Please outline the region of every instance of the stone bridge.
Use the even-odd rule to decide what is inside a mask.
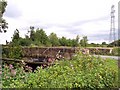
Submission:
[[[90,54],[105,55],[107,55],[112,54],[113,48],[111,48],[105,47],[107,48],[103,47],[89,47],[86,49],[88,49]]]
[[[99,48],[101,47],[86,48],[82,49],[84,48],[72,47],[25,47],[23,48],[22,49],[23,53],[23,57],[30,57],[34,58],[45,57],[49,57],[58,58],[63,57],[67,59],[71,59],[74,54],[80,50],[83,52],[85,51],[83,50],[87,50],[87,53],[90,54],[100,54],[104,55],[111,54],[113,49],[114,48],[101,48],[103,47]]]
[[[28,57],[26,58],[30,57],[34,58],[45,57],[60,58],[62,58],[62,57],[67,59],[71,59],[72,57],[79,49],[74,47],[73,48],[71,47],[29,47],[31,48],[27,47],[23,47],[25,48],[22,48],[23,53],[23,57]]]
[[[53,63],[56,59],[60,60],[58,59],[64,58],[68,60],[70,60],[76,52],[81,51],[84,53],[82,54],[97,54],[101,53],[104,54],[108,53],[108,54],[112,53],[113,48],[94,48],[96,47],[92,48],[86,48],[70,47],[22,47],[22,49],[23,55],[22,60],[11,59],[6,57],[7,58],[4,58],[0,59],[1,60],[2,60],[8,63],[9,62],[19,62],[23,61],[27,63],[27,65],[29,65],[33,67],[34,68],[38,67],[37,66],[37,65],[41,65],[45,64],[46,65],[50,65],[47,63]],[[9,47],[4,47],[5,50],[2,51],[6,51],[3,53],[9,53]]]

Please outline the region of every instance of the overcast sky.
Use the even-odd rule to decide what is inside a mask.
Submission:
[[[9,2],[8,3],[4,17],[8,23],[9,25],[9,27],[7,33],[0,33],[0,44],[5,44],[6,40],[9,41],[11,41],[11,37],[13,36],[14,31],[16,28],[19,29],[20,33],[20,36],[23,37],[27,32],[30,26],[35,26],[35,28],[43,28],[47,34],[48,35],[52,32],[56,33],[58,36],[59,37],[66,36],[64,37],[71,38],[75,38],[78,34],[80,37],[84,36],[88,36],[88,39],[91,44],[91,42],[96,43],[100,43],[104,41],[108,42],[110,30],[110,18],[111,6],[114,5],[115,5],[115,22],[116,30],[117,32],[118,22],[118,1],[120,0],[6,0]]]

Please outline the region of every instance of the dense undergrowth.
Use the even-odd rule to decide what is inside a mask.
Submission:
[[[43,69],[42,67],[38,67],[36,71],[35,69],[35,72],[31,72],[31,68],[27,66],[26,65],[26,69],[29,71],[27,72],[23,69],[23,65],[17,66],[8,65],[4,64],[3,67],[2,77],[2,82],[3,88],[85,88],[90,89],[103,88],[113,88],[117,87],[118,75],[117,65],[117,61],[109,59],[101,59],[100,57],[96,57],[87,55],[84,55],[80,53],[79,53],[71,60],[63,60],[57,61],[56,60],[55,65],[47,67],[48,68]]]

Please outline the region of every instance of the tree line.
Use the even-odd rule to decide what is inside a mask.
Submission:
[[[62,36],[61,38],[57,36],[57,34],[53,32],[48,35],[46,33],[43,29],[39,29],[39,28],[36,29],[32,26],[31,25],[27,34],[25,34],[25,38],[19,36],[21,35],[19,35],[20,33],[18,29],[15,30],[13,36],[12,35],[12,40],[9,44],[6,40],[6,43],[9,45],[16,46],[20,45],[21,46],[41,46],[50,47],[61,46],[76,47],[80,47],[78,46],[85,47],[107,47],[120,46],[120,42],[119,42],[120,40],[118,40],[109,44],[105,43],[107,42],[102,42],[102,44],[90,43],[88,43],[88,39],[87,36],[83,36],[81,40],[79,35],[77,35],[75,39],[69,39],[71,38],[67,39],[66,37]]]
[[[30,28],[28,32],[29,33],[25,35],[25,38],[20,37],[19,33],[20,33],[18,29],[15,30],[13,36],[12,35],[12,40],[9,44],[9,45],[16,46],[18,45],[23,46],[53,46],[51,47],[59,46],[63,46],[76,47],[81,46],[86,47],[88,45],[88,41],[87,36],[84,36],[80,41],[80,37],[78,34],[75,39],[67,39],[66,37],[62,36],[61,38],[57,36],[57,34],[53,32],[48,35],[46,33],[43,29],[38,29],[40,28],[35,29],[34,27],[30,26]]]
[[[12,42],[8,43],[11,45],[15,45],[28,46],[33,45],[42,46],[40,45],[45,46],[74,46],[72,47],[76,46],[80,46],[87,47],[85,46],[92,47],[111,47],[118,46],[119,48],[120,44],[120,39],[113,42],[109,44],[106,44],[106,42],[102,42],[102,44],[96,44],[94,43],[88,44],[88,41],[87,36],[84,36],[82,40],[78,40],[80,39],[78,34],[76,37],[76,39],[67,39],[66,37],[58,38],[56,34],[55,33],[51,33],[48,37],[46,34],[44,30],[42,29],[39,30],[38,28],[35,32],[34,27],[30,27],[30,35],[25,35],[25,38],[23,38],[19,36],[19,31],[20,30],[16,29],[12,38]],[[6,32],[8,27],[8,23],[6,21],[3,17],[3,15],[5,12],[7,4],[7,1],[5,0],[0,0],[0,33],[5,32]],[[7,40],[6,43],[8,44]]]

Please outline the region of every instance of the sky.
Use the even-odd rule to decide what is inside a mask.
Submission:
[[[22,37],[26,36],[25,35],[28,31],[30,26],[34,26],[36,28],[42,28],[46,33],[48,35],[53,32],[57,34],[58,37],[62,37],[63,36],[67,38],[76,38],[77,35],[79,35],[81,39],[83,36],[87,36],[89,41],[89,43],[100,43],[104,42],[104,41],[108,43],[109,42],[110,24],[110,18],[111,6],[114,5],[115,5],[115,22],[116,34],[117,36],[118,20],[118,4],[119,0],[7,0],[8,4],[6,8],[6,12],[5,12],[3,17],[5,18],[9,25],[7,26],[9,27],[7,31],[7,33],[0,33],[0,44],[5,44],[7,39],[7,41],[11,41],[15,29],[18,29],[20,32],[20,36]]]

